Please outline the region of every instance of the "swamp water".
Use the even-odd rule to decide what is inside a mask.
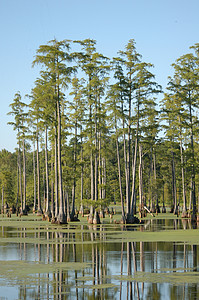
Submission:
[[[166,215],[160,214],[154,218],[150,216],[144,220],[144,225],[124,226],[111,223],[107,216],[101,225],[88,225],[86,218],[82,218],[80,222],[73,223],[63,226],[57,226],[41,220],[41,218],[31,215],[18,218],[13,215],[11,219],[0,216],[0,299],[14,300],[19,299],[129,299],[199,299],[199,271],[198,267],[199,233],[197,226],[194,230],[188,220],[183,220],[167,213]]]

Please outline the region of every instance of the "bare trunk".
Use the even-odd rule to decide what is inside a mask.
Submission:
[[[1,212],[3,215],[4,211],[4,188],[2,185],[2,199]]]
[[[52,219],[56,218],[55,217],[54,208],[54,187],[53,172],[54,171],[53,164],[53,148],[52,146],[51,155],[51,209]]]
[[[126,140],[125,133],[123,133],[123,138],[124,154],[124,163],[125,171],[126,187],[126,198],[127,214],[128,214],[129,209],[128,192],[128,184],[129,186],[128,182],[129,180],[128,176],[127,163],[126,147]]]
[[[49,204],[49,179],[48,162],[48,141],[47,126],[45,126],[45,161],[46,177],[46,210],[45,210],[47,215],[51,214],[50,213]]]
[[[138,130],[136,134],[135,145],[134,154],[134,158],[132,158],[132,185],[131,202],[131,215],[133,215],[136,207],[136,202],[135,204],[136,199],[134,198],[136,198],[135,193],[136,195],[135,191],[135,187],[136,171],[136,166],[137,156],[138,140]]]
[[[19,148],[19,186],[20,198],[21,212],[23,211],[23,199],[22,184],[22,173],[21,158],[21,154],[20,145]]]
[[[25,148],[25,141],[23,137],[23,189],[24,187],[23,192],[23,213],[26,213],[26,163]]]
[[[35,140],[33,143],[33,172],[34,188],[34,199],[33,212],[37,211],[36,210],[36,170],[35,155]]]
[[[76,156],[77,140],[77,124],[75,124],[75,135],[74,152],[74,161],[73,174],[74,172],[73,176],[73,180],[72,197],[72,204],[71,217],[73,220],[75,213],[75,202],[76,186]]]
[[[192,106],[191,103],[189,107],[190,121],[190,127],[191,125],[190,132],[191,143],[192,157],[192,171],[191,186],[192,190],[191,188],[192,195],[191,193],[192,199],[192,220],[195,221],[196,219],[196,211],[197,213],[196,206],[196,202],[195,185],[195,165],[194,148],[194,137],[193,128],[192,111]],[[189,99],[190,101],[191,95],[190,90],[189,92]],[[191,101],[188,102],[192,103],[191,102]]]
[[[42,214],[40,198],[40,170],[39,155],[39,143],[38,132],[38,128],[37,131],[37,196],[38,200],[37,198],[38,204],[37,211],[37,215],[41,215]]]
[[[140,107],[139,99],[138,98],[137,115],[138,113],[137,117],[136,132],[135,145],[134,154],[134,158],[132,162],[132,184],[131,201],[131,215],[133,215],[136,210],[136,194],[135,187],[136,171],[136,167],[137,153],[138,143],[139,125]]]
[[[159,209],[159,205],[157,191],[157,182],[156,167],[156,156],[155,149],[153,155],[153,159],[154,175],[154,191],[156,206],[156,212],[160,212]]]
[[[103,182],[102,174],[103,170],[102,172],[102,166],[101,151],[101,132],[99,132],[99,162],[98,166],[99,180],[99,198],[101,201],[102,197],[102,180]]]
[[[106,197],[106,162],[105,158],[102,158],[102,199],[105,199]]]
[[[58,142],[57,135],[57,125],[56,123],[55,130],[55,135],[54,156],[55,161],[54,164],[55,179],[53,180],[55,180],[54,184],[55,198],[55,218],[59,217],[58,216],[58,161],[57,146]],[[57,121],[57,115],[55,117]],[[57,109],[56,108],[56,112],[57,114]]]
[[[185,213],[187,210],[186,197],[185,182],[184,166],[183,150],[182,144],[182,140],[180,140],[180,146],[181,160],[181,164],[182,168],[181,166],[182,178],[182,182],[183,198],[183,212]]]
[[[17,210],[18,209],[19,195],[19,154],[18,152],[17,161],[17,194],[16,205]]]
[[[81,194],[80,198],[81,202],[81,211],[83,214],[83,153],[82,138],[82,127],[81,130]]]
[[[119,180],[120,196],[121,202],[122,214],[122,218],[124,221],[125,217],[124,202],[122,190],[121,172],[120,164],[120,160],[119,149],[118,137],[116,135],[116,143],[117,155],[118,171]]]
[[[126,192],[127,210],[127,215],[129,215],[131,211],[130,203],[131,205],[130,198],[130,157],[131,139],[130,137],[131,133],[131,83],[130,86],[130,91],[129,104],[129,108],[128,125],[128,134],[127,151],[127,164],[126,162],[127,170],[127,179]],[[130,80],[131,82],[131,77]]]
[[[60,108],[60,104],[58,100],[57,102],[57,109],[58,127],[58,168],[59,186],[59,212],[58,221],[61,223],[66,223],[66,216],[64,211],[63,200],[63,194],[62,177],[62,172],[61,155],[61,121]],[[58,98],[59,100],[59,95]],[[58,91],[59,93],[59,90]]]
[[[176,183],[175,168],[174,153],[172,153],[172,171],[173,187],[173,202],[174,210],[174,214],[176,214],[177,210],[177,198]]]
[[[95,201],[99,200],[98,199],[98,150],[97,146],[98,147],[97,130],[97,105],[96,103],[95,110],[95,187],[94,185],[95,193]],[[96,101],[97,103],[97,100]]]
[[[91,177],[91,200],[94,201],[94,179],[93,164],[93,158],[92,149],[91,152],[90,161]],[[93,205],[91,205],[90,211],[90,215],[93,215]]]
[[[143,185],[142,170],[142,146],[140,143],[139,148],[139,159],[140,157],[139,166],[139,200],[140,210],[142,210],[144,204],[143,203]]]

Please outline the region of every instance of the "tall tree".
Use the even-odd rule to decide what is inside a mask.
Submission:
[[[183,153],[182,136],[183,132],[189,135],[190,143],[188,144],[188,148],[190,153],[189,158],[187,162],[189,165],[191,172],[191,178],[190,182],[192,210],[192,217],[194,221],[196,218],[196,194],[195,187],[196,165],[194,145],[194,141],[196,133],[196,125],[198,121],[196,115],[195,117],[195,112],[198,107],[199,78],[197,73],[198,67],[198,59],[194,54],[190,53],[180,57],[176,62],[172,65],[174,69],[174,76],[170,80],[168,86],[171,96],[174,101],[176,107],[175,112],[176,112],[175,117],[177,119],[178,125],[177,139],[180,144],[181,152],[181,161],[183,165]],[[185,192],[183,186],[184,200],[184,210],[186,209],[185,200]],[[184,179],[184,173],[182,169],[182,182]]]
[[[66,223],[66,214],[64,210],[63,192],[62,173],[61,150],[61,104],[63,100],[63,89],[66,89],[68,84],[70,81],[70,77],[73,70],[71,66],[66,65],[66,63],[69,63],[72,59],[69,53],[70,45],[68,40],[58,41],[55,38],[46,45],[42,45],[38,48],[37,53],[33,62],[33,66],[36,64],[41,64],[51,76],[51,83],[54,90],[53,96],[55,101],[55,106],[54,108],[57,127],[56,125],[55,130],[55,168],[57,164],[58,166],[59,192],[59,212],[56,220],[60,223]],[[55,178],[57,175],[55,173]]]
[[[16,92],[13,102],[13,103],[10,104],[11,110],[8,114],[14,116],[15,122],[8,122],[8,124],[12,125],[14,128],[14,130],[17,130],[17,136],[19,148],[18,154],[19,152],[19,157],[18,161],[19,163],[20,183],[21,204],[21,213],[23,214],[27,214],[26,203],[26,167],[25,146],[25,137],[27,132],[27,128],[26,124],[27,120],[27,112],[25,112],[25,108],[28,106],[23,102],[21,100],[21,96],[20,92]],[[21,163],[20,152],[21,154],[20,146],[22,142],[23,156],[23,193],[22,190],[21,169]],[[22,198],[22,194],[23,196],[23,201]]]
[[[96,40],[87,39],[82,41],[74,41],[79,44],[80,44],[82,48],[82,52],[77,52],[73,54],[78,60],[78,64],[87,77],[86,92],[88,107],[88,118],[86,126],[88,141],[90,149],[90,165],[91,173],[90,171],[91,185],[91,203],[92,203],[90,211],[90,220],[92,223],[93,214],[95,205],[93,201],[98,201],[98,182],[99,148],[99,113],[101,98],[104,94],[104,90],[107,79],[107,70],[110,68],[107,64],[107,58],[101,54],[96,51]]]

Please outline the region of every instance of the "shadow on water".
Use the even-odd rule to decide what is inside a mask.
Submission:
[[[93,226],[83,223],[68,225],[64,227],[58,227],[39,222],[34,228],[31,223],[24,224],[20,221],[7,224],[6,221],[2,222],[0,237],[0,294],[3,299],[61,299],[151,299],[198,299],[199,276],[198,263],[198,244],[193,242],[198,230],[197,228],[192,229],[191,224],[187,219],[146,219],[144,224],[137,226],[124,226],[113,224],[104,224]],[[175,241],[173,237],[164,241],[159,237],[164,234],[177,236],[187,232],[186,240]]]

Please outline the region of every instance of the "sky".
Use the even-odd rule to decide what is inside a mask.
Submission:
[[[91,38],[97,41],[97,51],[110,58],[115,57],[118,51],[124,49],[130,39],[134,39],[136,43],[136,51],[142,55],[143,61],[154,64],[153,72],[156,77],[156,81],[165,91],[168,76],[172,75],[172,69],[171,64],[182,55],[192,51],[188,48],[199,42],[199,0],[55,0],[0,0],[0,87],[0,150],[5,149],[12,152],[17,147],[16,134],[8,123],[14,119],[6,114],[11,110],[9,106],[13,101],[15,93],[20,91],[23,102],[26,94],[30,94],[36,79],[39,75],[39,67],[32,68],[32,62],[39,46],[55,38],[59,40],[67,39],[76,40]]]

